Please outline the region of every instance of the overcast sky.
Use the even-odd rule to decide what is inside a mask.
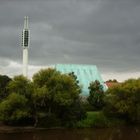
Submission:
[[[24,16],[29,16],[29,25],[31,33],[31,37],[29,53],[29,75],[31,75],[40,68],[59,63],[89,64],[96,65],[103,76],[105,80],[112,78],[113,79],[115,78],[121,81],[130,78],[140,77],[140,0],[0,0],[0,74],[5,74],[11,76],[22,73],[22,57],[21,36],[24,20]]]

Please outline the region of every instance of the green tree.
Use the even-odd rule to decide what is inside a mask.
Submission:
[[[9,93],[14,93],[12,92],[17,93],[21,95],[24,95],[25,97],[30,98],[32,93],[33,93],[33,85],[31,81],[25,77],[21,75],[17,76],[16,76],[11,80],[13,81],[10,81],[7,87]]]
[[[26,119],[31,117],[30,116],[27,105],[26,106],[27,102],[27,98],[26,100],[25,96],[14,93],[11,93],[7,98],[0,103],[0,118],[4,123],[9,124],[15,125],[24,123],[28,120]]]
[[[36,126],[41,116],[51,121],[52,118],[54,118],[53,122],[54,121],[58,122],[62,124],[63,120],[61,116],[62,114],[62,110],[64,111],[63,114],[64,114],[66,110],[68,113],[68,108],[71,108],[75,101],[79,99],[79,95],[80,93],[79,88],[76,83],[75,80],[75,79],[68,75],[64,74],[62,74],[54,69],[43,69],[45,70],[41,70],[33,76],[33,81],[36,88],[34,95],[35,107],[37,111],[36,116],[36,122],[35,124]],[[71,119],[72,119],[72,115],[70,114],[71,115]],[[77,115],[75,112],[75,116]],[[66,120],[65,123],[67,122]]]
[[[96,80],[95,82],[91,82],[89,88],[89,97],[87,99],[90,105],[94,107],[93,108],[96,110],[98,110],[102,109],[103,105],[104,107],[104,99],[103,101],[104,96],[104,92],[103,87],[100,83],[100,82]]]
[[[54,69],[45,69],[47,70],[42,70],[38,72],[38,73],[33,76],[33,81],[35,85],[36,88],[37,86],[37,93],[35,94],[39,94],[42,95],[39,93],[42,92],[43,96],[44,97],[48,99],[46,103],[49,103],[51,109],[51,104],[56,103],[60,105],[68,105],[72,103],[73,101],[73,99],[77,99],[78,98],[80,93],[79,94],[79,89],[77,89],[77,85],[75,85],[75,83],[74,79],[69,76],[65,74],[62,74]],[[51,103],[48,102],[50,101]],[[40,92],[38,92],[39,90]],[[44,95],[45,93],[45,97]],[[43,100],[44,102],[44,99]]]
[[[21,97],[26,99],[26,109],[28,110],[24,110],[24,112],[21,110],[20,114],[22,112],[24,113],[25,111],[29,113],[27,114],[30,114],[30,122],[32,117],[32,121],[33,119],[34,113],[33,106],[34,108],[33,103],[33,99],[32,101],[33,97],[32,96],[34,91],[34,87],[31,81],[29,80],[25,77],[21,75],[19,76],[15,76],[9,83],[7,87],[7,89],[9,93],[9,96],[3,101],[6,101],[6,103],[9,107],[12,102],[14,105],[14,97],[18,99],[18,96],[20,101]],[[7,110],[7,114],[9,111],[9,113],[14,114],[14,113],[16,110],[16,108],[15,108],[11,105],[11,110]],[[16,118],[13,117],[13,121],[10,117],[9,119],[9,123],[12,122],[14,122],[14,118],[16,123]],[[19,122],[19,126],[22,119],[23,119],[22,115],[18,117],[22,117],[17,119],[21,120]],[[23,122],[26,124],[30,123],[29,121],[28,123],[29,117],[27,117],[27,122]],[[2,105],[4,104],[5,106],[5,102],[3,103],[2,101]],[[13,94],[14,92],[14,96]],[[21,106],[22,108],[22,105]],[[24,119],[25,121],[25,118]]]
[[[12,79],[5,75],[0,75],[0,101],[4,99],[8,96],[7,86],[8,84],[11,80]]]
[[[58,113],[59,115],[60,120],[61,118],[61,122],[62,126],[73,127],[75,127],[77,121],[84,119],[88,116],[86,116],[86,111],[84,107],[83,106],[83,102],[80,98],[76,100],[69,106],[64,106],[60,108]]]
[[[72,126],[76,123],[75,122],[81,119],[85,116],[85,113],[81,105],[81,101],[79,98],[80,91],[75,79],[67,74],[62,74],[54,69],[48,69],[44,70],[41,70],[33,76],[33,82],[32,82],[23,76],[15,76],[9,83],[7,87],[9,93],[10,93],[0,104],[0,120],[1,120],[8,124],[17,125],[21,125],[34,124],[34,126],[43,126],[43,125],[48,127],[64,125],[67,126]]]
[[[105,82],[109,82],[117,83],[119,82],[115,79],[111,80],[113,79],[110,79]]]
[[[81,93],[82,92],[81,87],[79,84],[79,81],[77,77],[74,73],[75,72],[72,72],[67,75],[71,76],[74,80],[75,84],[77,87],[78,90],[79,88],[79,93]]]
[[[136,123],[140,123],[140,79],[130,79],[119,85],[114,87],[114,88],[109,89],[106,94],[105,101],[106,105],[104,109],[104,111],[107,115],[112,116],[118,117],[124,119],[129,122]]]

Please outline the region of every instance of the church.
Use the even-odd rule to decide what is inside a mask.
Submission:
[[[55,67],[55,69],[59,71],[64,74],[65,74],[69,73],[74,72],[74,73],[77,77],[77,79],[79,82],[79,84],[82,88],[82,95],[84,96],[88,96],[89,94],[89,90],[88,88],[91,82],[97,80],[98,80],[103,87],[104,91],[108,90],[107,89],[107,87],[102,78],[101,75],[98,70],[96,66],[97,65],[87,65],[71,64],[56,64]]]

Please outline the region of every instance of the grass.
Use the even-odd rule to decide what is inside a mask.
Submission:
[[[109,127],[116,126],[124,124],[124,122],[120,120],[113,118],[108,118],[104,115],[102,111],[93,111],[91,112],[87,112],[87,118],[78,122],[76,125],[76,127],[81,128],[93,128],[91,127],[100,128]]]

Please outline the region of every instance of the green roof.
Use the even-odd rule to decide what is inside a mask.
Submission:
[[[97,65],[85,65],[69,64],[56,64],[55,66],[56,70],[57,70],[65,74],[67,73],[74,72],[75,76],[76,75],[79,82],[79,85],[82,86],[82,95],[87,96],[89,95],[89,88],[88,90],[89,84],[93,81],[98,80],[103,86],[104,90],[108,89],[107,88],[107,87],[102,78],[96,66]]]

